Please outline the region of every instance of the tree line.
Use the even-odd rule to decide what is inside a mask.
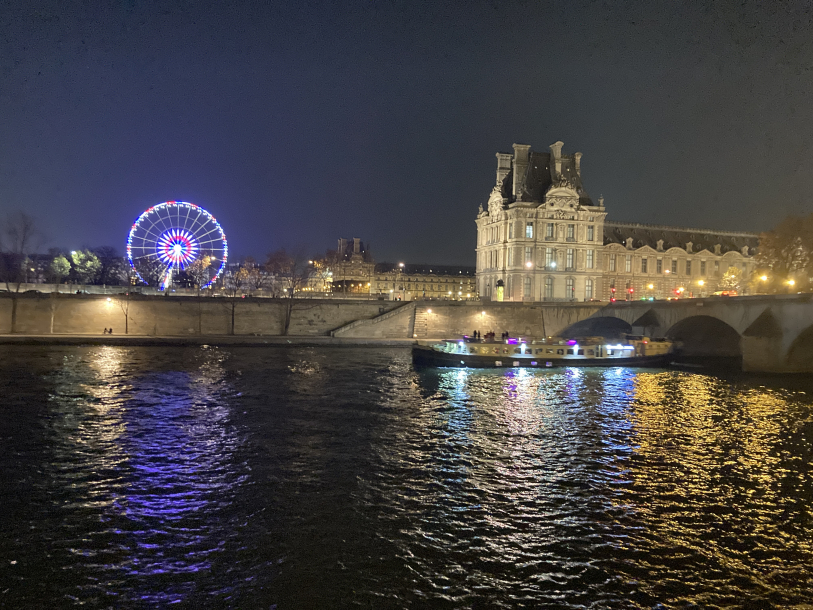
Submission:
[[[24,283],[38,283],[122,286],[143,285],[158,287],[166,274],[166,265],[157,260],[136,265],[137,274],[127,260],[116,248],[110,246],[90,247],[67,251],[52,247],[45,254],[37,253],[43,238],[33,218],[24,212],[17,212],[8,216],[0,226],[0,280],[8,291],[17,292]],[[291,251],[282,248],[269,253],[263,263],[247,256],[239,265],[230,265],[219,281],[219,286],[232,295],[262,291],[281,297],[291,297],[305,288],[312,278],[319,277],[326,281],[337,258],[335,252],[329,252],[323,257],[307,257],[302,248]],[[212,274],[212,260],[205,255],[174,276],[176,286],[199,288],[207,283]]]
[[[813,214],[805,216],[788,216],[772,229],[760,234],[758,250],[755,259],[757,266],[752,282],[755,292],[770,293],[809,292],[811,288],[813,272]]]

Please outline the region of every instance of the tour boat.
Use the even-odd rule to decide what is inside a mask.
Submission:
[[[601,337],[587,337],[579,339],[567,339],[555,337],[536,339],[509,338],[498,341],[481,340],[465,336],[459,339],[441,341],[429,344],[417,344],[413,346],[413,362],[419,366],[442,367],[504,368],[519,367],[536,368],[559,367],[615,367],[619,366],[642,367],[652,367],[663,366],[669,362],[673,345],[670,341],[654,339],[648,337],[628,335],[621,340],[607,340]]]

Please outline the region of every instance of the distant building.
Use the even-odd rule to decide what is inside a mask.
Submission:
[[[337,293],[351,294],[358,293],[369,294],[375,266],[372,256],[360,238],[347,239],[342,237],[338,241],[338,247],[336,253],[336,260],[332,264],[332,292]]]
[[[372,294],[396,300],[472,300],[478,297],[476,287],[475,268],[470,266],[454,266],[444,265],[379,263],[375,265],[375,275],[371,288]]]
[[[370,295],[391,300],[442,299],[447,300],[461,300],[477,298],[474,267],[422,264],[384,263],[375,263],[370,252],[359,238],[350,239],[339,239],[335,262],[331,266],[333,294],[360,295]]]
[[[532,151],[530,145],[514,144],[514,153],[497,153],[496,181],[485,209],[481,206],[477,216],[476,278],[478,292],[484,299],[514,301],[567,301],[623,299],[649,295],[658,298],[683,294],[711,294],[728,268],[735,267],[745,279],[753,272],[757,235],[606,221],[607,211],[601,196],[595,204],[582,184],[581,153],[562,154],[563,142],[555,142],[547,153]]]

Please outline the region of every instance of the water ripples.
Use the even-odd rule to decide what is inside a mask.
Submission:
[[[0,432],[4,445],[0,470],[8,517],[0,522],[0,605],[32,608],[40,605],[238,607],[476,607],[647,608],[799,606],[813,603],[811,531],[813,419],[807,384],[791,385],[663,371],[621,369],[529,371],[413,370],[406,350],[278,348],[19,348],[0,356],[0,379],[7,390]]]

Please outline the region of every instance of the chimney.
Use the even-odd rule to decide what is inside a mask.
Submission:
[[[525,176],[529,162],[529,155],[530,145],[518,144],[513,144],[514,152],[514,165],[513,188],[513,195],[518,198],[521,193],[521,186]]]
[[[553,155],[555,167],[555,171],[554,178],[561,174],[561,151],[564,144],[560,141],[557,142],[549,146]]]
[[[510,171],[512,163],[512,155],[507,153],[495,153],[498,160],[497,168],[496,183],[497,187],[502,187],[503,181]]]
[[[346,245],[346,239],[344,238],[339,238],[338,241],[338,247],[337,252],[341,255],[343,255],[345,251]]]
[[[361,252],[360,243],[360,238],[353,238],[353,250],[354,254],[358,254]]]
[[[580,162],[582,157],[582,153],[578,152],[576,152],[574,156],[575,160],[575,168],[577,175],[581,176],[580,171]]]

